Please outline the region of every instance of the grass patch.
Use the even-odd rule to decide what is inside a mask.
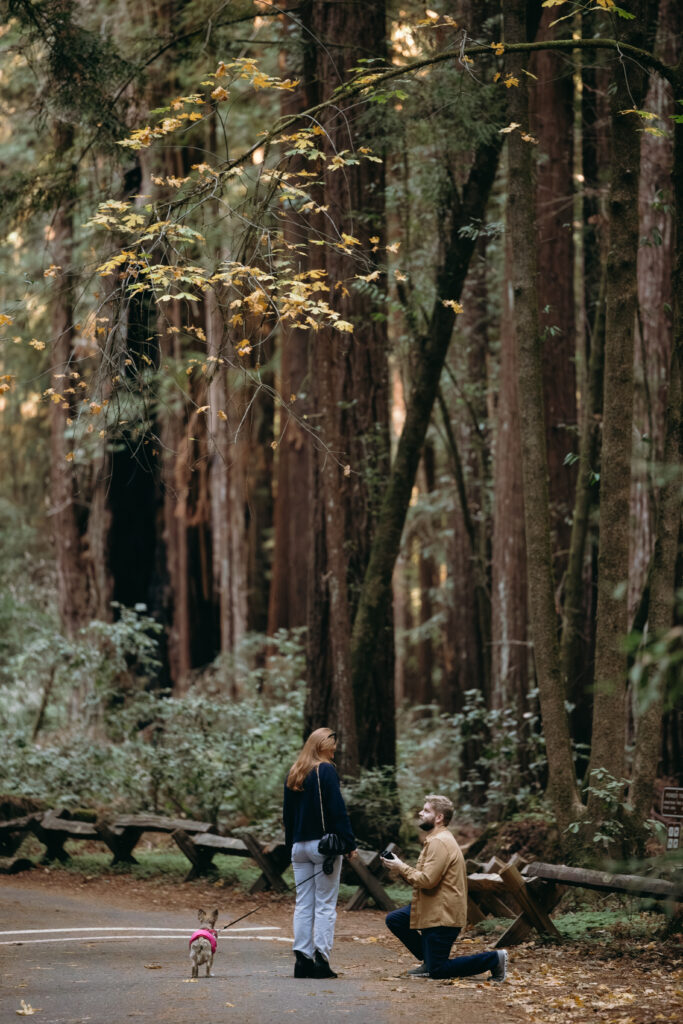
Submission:
[[[626,938],[635,939],[650,939],[663,922],[661,916],[650,912],[630,913],[624,910],[585,910],[557,916],[553,921],[563,937],[573,940],[598,939],[602,942],[606,940]]]

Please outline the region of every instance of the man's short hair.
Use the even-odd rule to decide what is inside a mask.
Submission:
[[[449,824],[453,816],[454,810],[454,804],[448,797],[441,795],[429,795],[425,797],[425,803],[429,803],[436,814],[442,814],[445,826]]]

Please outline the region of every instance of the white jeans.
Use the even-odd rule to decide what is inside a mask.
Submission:
[[[342,856],[335,857],[333,872],[327,876],[321,868],[325,857],[318,852],[318,839],[292,844],[292,862],[296,891],[296,899],[293,923],[294,937],[293,949],[311,958],[317,950],[329,961],[334,938],[337,899],[339,890]]]

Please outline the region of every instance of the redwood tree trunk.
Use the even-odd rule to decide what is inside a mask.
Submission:
[[[515,333],[517,329],[512,291],[508,285],[502,297],[501,343],[494,466],[493,526],[491,599],[492,609],[492,706],[497,707],[516,706],[519,719],[526,709],[526,698],[529,688],[529,668],[526,555],[518,386],[519,372]],[[505,282],[510,281],[513,267],[511,236],[507,237],[505,247]]]
[[[512,278],[513,304],[518,365],[521,436],[521,455],[524,495],[529,615],[548,762],[549,790],[558,824],[563,828],[580,815],[582,810],[577,788],[560,669],[551,546],[546,445],[538,304],[538,267],[534,228],[535,221],[532,149],[518,130],[510,135],[508,143],[509,175],[508,226],[515,255]],[[510,71],[519,79],[519,88],[512,89],[509,106],[510,119],[522,125],[528,124],[528,98],[522,60],[514,55],[509,62]],[[513,43],[526,40],[526,3],[506,4],[504,19],[505,42]]]
[[[600,489],[600,529],[595,681],[591,759],[588,770],[605,769],[615,780],[623,778],[625,765],[625,690],[627,667],[624,640],[628,631],[629,502],[630,494],[633,417],[633,348],[637,300],[638,192],[640,157],[640,136],[635,114],[625,115],[621,112],[642,105],[647,79],[643,71],[635,65],[626,72],[620,64],[615,66],[612,100],[612,150],[609,207],[609,235],[606,280],[606,320],[603,415],[602,465]],[[626,30],[630,42],[642,45],[651,24],[647,0],[637,5],[635,27]],[[591,819],[598,821],[603,808],[599,796],[589,796],[588,809]]]
[[[355,718],[360,756],[365,765],[395,763],[393,696],[393,634],[389,607],[385,611],[384,627],[370,656],[368,686],[351,689],[349,642],[352,619],[375,525],[378,496],[388,471],[389,391],[385,320],[374,315],[378,312],[371,299],[353,289],[354,259],[339,247],[327,246],[322,254],[330,290],[330,301],[344,319],[354,324],[353,335],[325,329],[312,336],[309,361],[315,420],[322,427],[315,459],[313,501],[323,508],[324,545],[317,539],[311,571],[310,610],[317,627],[308,633],[310,691],[306,719],[312,727],[314,706],[336,707],[344,717],[341,749],[346,769],[353,769],[354,745],[350,719]],[[384,54],[385,4],[351,5],[312,0],[309,25],[315,42],[317,101],[328,99],[358,60]],[[346,166],[342,173],[327,168],[324,173],[324,203],[330,211],[319,227],[326,236],[332,222],[336,231],[357,237],[369,252],[371,235],[384,233],[384,165],[363,161],[357,166]],[[367,144],[355,124],[361,113],[357,105],[350,111],[331,109],[324,119],[326,156]],[[322,649],[329,644],[329,657]]]
[[[536,149],[536,203],[538,262],[543,271],[539,278],[539,325],[542,336],[543,383],[553,559],[555,580],[562,582],[566,570],[570,535],[570,514],[574,501],[576,468],[566,463],[566,455],[575,448],[577,415],[575,362],[576,350],[574,287],[573,206],[573,145],[574,95],[572,69],[564,57],[541,51],[533,55],[532,70],[536,77],[530,84],[530,125],[539,143]],[[551,9],[544,10],[537,39],[557,38],[558,27],[548,28],[558,15]]]

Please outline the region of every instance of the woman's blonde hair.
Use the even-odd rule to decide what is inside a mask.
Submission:
[[[287,787],[293,790],[301,791],[306,777],[312,769],[323,761],[330,761],[334,750],[335,733],[327,727],[317,729],[311,733],[305,742],[303,747],[287,776]]]

